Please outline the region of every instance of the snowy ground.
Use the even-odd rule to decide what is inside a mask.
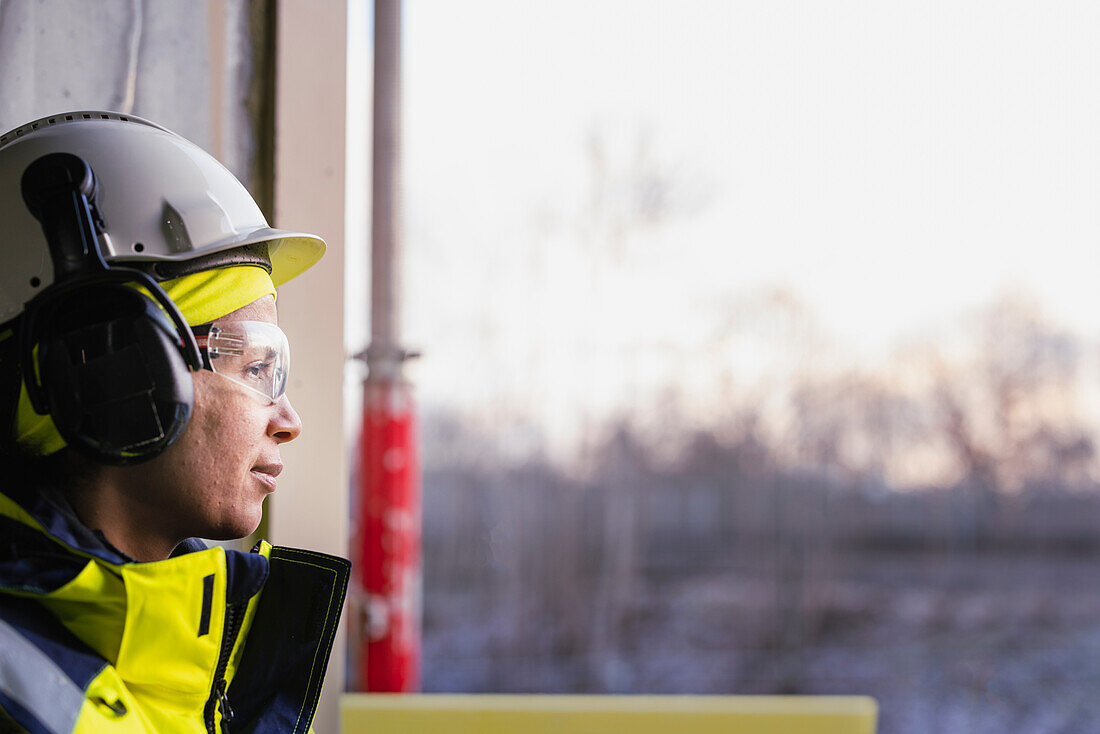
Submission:
[[[825,572],[810,565],[794,578],[757,567],[710,569],[688,576],[650,569],[637,575],[622,613],[610,619],[604,610],[607,591],[599,578],[577,578],[569,604],[547,598],[524,579],[486,586],[434,574],[431,554],[426,560],[424,664],[424,690],[438,692],[814,693],[873,695],[880,703],[880,731],[892,733],[1100,732],[1100,561],[1092,555],[988,555],[945,553],[856,554],[832,558]]]

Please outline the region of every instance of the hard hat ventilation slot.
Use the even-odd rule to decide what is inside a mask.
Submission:
[[[143,123],[152,127],[163,129],[156,125],[132,116],[109,112],[93,111],[95,112],[73,112],[61,115],[57,114],[51,117],[44,117],[25,124],[15,129],[4,131],[0,138],[0,147],[25,135],[43,128],[74,121],[85,120],[96,121],[100,120],[117,121],[129,123]]]

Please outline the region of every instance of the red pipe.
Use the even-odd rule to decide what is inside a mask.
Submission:
[[[420,688],[421,530],[421,500],[414,403],[408,383],[368,380],[365,384],[363,421],[360,439],[359,508],[359,561],[357,574],[363,593],[362,602],[366,615],[359,652],[359,686],[370,692],[415,692]]]

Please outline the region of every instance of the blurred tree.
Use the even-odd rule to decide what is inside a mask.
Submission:
[[[1086,479],[1095,454],[1092,435],[1079,410],[1081,346],[1070,332],[1052,325],[1033,301],[1021,294],[1007,294],[966,321],[963,332],[968,348],[955,358],[930,349],[927,364],[933,399],[929,401],[935,420],[958,464],[960,484],[978,490],[1015,493],[1040,483],[1074,487]]]

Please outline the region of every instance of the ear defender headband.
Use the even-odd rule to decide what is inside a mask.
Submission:
[[[119,465],[140,463],[158,456],[179,438],[190,419],[195,395],[190,373],[203,367],[198,345],[180,310],[151,276],[137,269],[106,265],[98,237],[106,228],[96,206],[96,177],[86,161],[69,153],[53,153],[36,159],[25,169],[21,181],[23,201],[41,225],[50,249],[55,282],[29,301],[18,320],[19,364],[35,412],[50,415],[66,443],[98,462]],[[146,296],[132,286],[142,285]]]

